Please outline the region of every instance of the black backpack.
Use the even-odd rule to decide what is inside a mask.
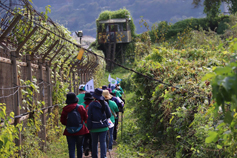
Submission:
[[[70,133],[75,133],[79,131],[80,131],[83,126],[83,124],[81,122],[81,116],[79,112],[78,111],[78,107],[81,106],[77,104],[75,108],[76,109],[74,109],[70,112],[68,113],[67,117],[67,121],[66,130]]]

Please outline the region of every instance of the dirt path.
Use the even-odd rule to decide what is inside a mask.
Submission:
[[[117,145],[113,145],[113,149],[114,150],[110,151],[110,154],[107,150],[107,155],[106,153],[107,158],[117,158],[116,149],[117,149]],[[83,158],[91,158],[92,156],[90,151],[89,156],[84,156],[84,155],[83,153]],[[98,158],[100,158],[100,151],[99,142],[98,145]]]

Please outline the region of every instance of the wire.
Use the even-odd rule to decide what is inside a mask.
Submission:
[[[7,96],[4,96],[0,97],[0,99],[5,98],[7,98],[14,95],[19,91],[19,87],[17,87],[17,89],[14,93]]]
[[[0,90],[8,90],[13,89],[18,87],[20,86],[16,86],[14,87],[2,88],[0,88]]]

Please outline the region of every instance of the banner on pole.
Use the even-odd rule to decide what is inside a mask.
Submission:
[[[117,77],[116,76],[117,83],[119,83],[123,80],[121,79]]]
[[[85,91],[90,92],[94,92],[94,83],[92,78],[90,81],[86,83],[85,87]]]
[[[111,86],[114,86],[115,87],[117,83],[117,81],[115,79],[111,78],[111,83],[110,81]]]
[[[109,74],[108,78],[108,82],[111,82],[111,75]]]

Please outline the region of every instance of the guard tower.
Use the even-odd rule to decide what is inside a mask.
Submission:
[[[124,59],[123,46],[128,43],[131,42],[132,38],[131,37],[131,31],[129,23],[131,19],[129,18],[125,18],[121,19],[115,19],[103,20],[97,21],[98,28],[97,33],[97,40],[100,45],[103,45],[103,47],[105,51],[105,57],[112,60],[113,62],[115,59],[115,53],[119,53],[121,54],[122,62],[123,64]],[[109,71],[113,69],[114,68],[114,64],[110,62],[107,63],[107,68]]]

